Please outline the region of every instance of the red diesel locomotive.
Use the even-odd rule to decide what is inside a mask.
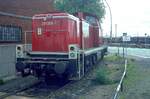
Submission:
[[[22,74],[22,76],[33,75],[39,78],[45,78],[46,80],[50,78],[48,77],[55,76],[64,77],[75,80],[80,78],[83,77],[86,72],[104,56],[105,52],[107,52],[107,46],[104,46],[102,39],[102,34],[101,27],[96,16],[91,15],[86,13],[78,13],[74,16],[67,13],[59,12],[52,12],[54,13],[42,14],[34,15],[32,19],[32,51],[24,51],[24,49],[23,45],[17,45],[16,48],[16,70]]]

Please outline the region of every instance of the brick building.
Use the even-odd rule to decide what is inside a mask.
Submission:
[[[31,23],[32,21],[31,19],[34,14],[42,13],[46,13],[49,12],[54,11],[53,6],[53,0],[0,0],[0,44],[5,43],[24,43],[24,32],[27,31],[31,31],[32,27]],[[31,33],[28,32],[27,35],[27,42],[30,43],[31,43]]]

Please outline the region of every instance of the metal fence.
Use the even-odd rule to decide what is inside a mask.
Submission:
[[[125,62],[124,71],[122,75],[121,79],[116,89],[115,94],[113,98],[114,99],[120,99],[118,98],[119,96],[119,92],[121,91],[122,93],[123,89],[123,83],[125,76],[126,78],[127,66],[127,59],[125,59]]]

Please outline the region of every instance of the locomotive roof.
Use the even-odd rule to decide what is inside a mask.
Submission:
[[[42,14],[37,14],[32,17],[32,19],[39,19],[52,18],[67,18],[78,21],[80,19],[70,14],[63,12],[50,12],[52,13]]]

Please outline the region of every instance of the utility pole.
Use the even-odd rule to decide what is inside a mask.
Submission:
[[[117,38],[117,24],[115,24],[115,38]]]
[[[107,6],[108,6],[110,15],[110,44],[112,41],[112,14],[111,9],[107,1],[108,0],[103,0],[105,1]]]
[[[125,58],[125,44],[126,40],[124,39],[127,35],[127,33],[123,33],[122,39],[123,43],[123,58]]]
[[[147,33],[145,33],[145,49],[146,47],[146,39]]]
[[[116,44],[118,40],[117,37],[117,24],[115,24],[115,38]],[[118,42],[118,55],[119,55],[119,48],[120,44],[119,43],[120,43],[122,42]]]

